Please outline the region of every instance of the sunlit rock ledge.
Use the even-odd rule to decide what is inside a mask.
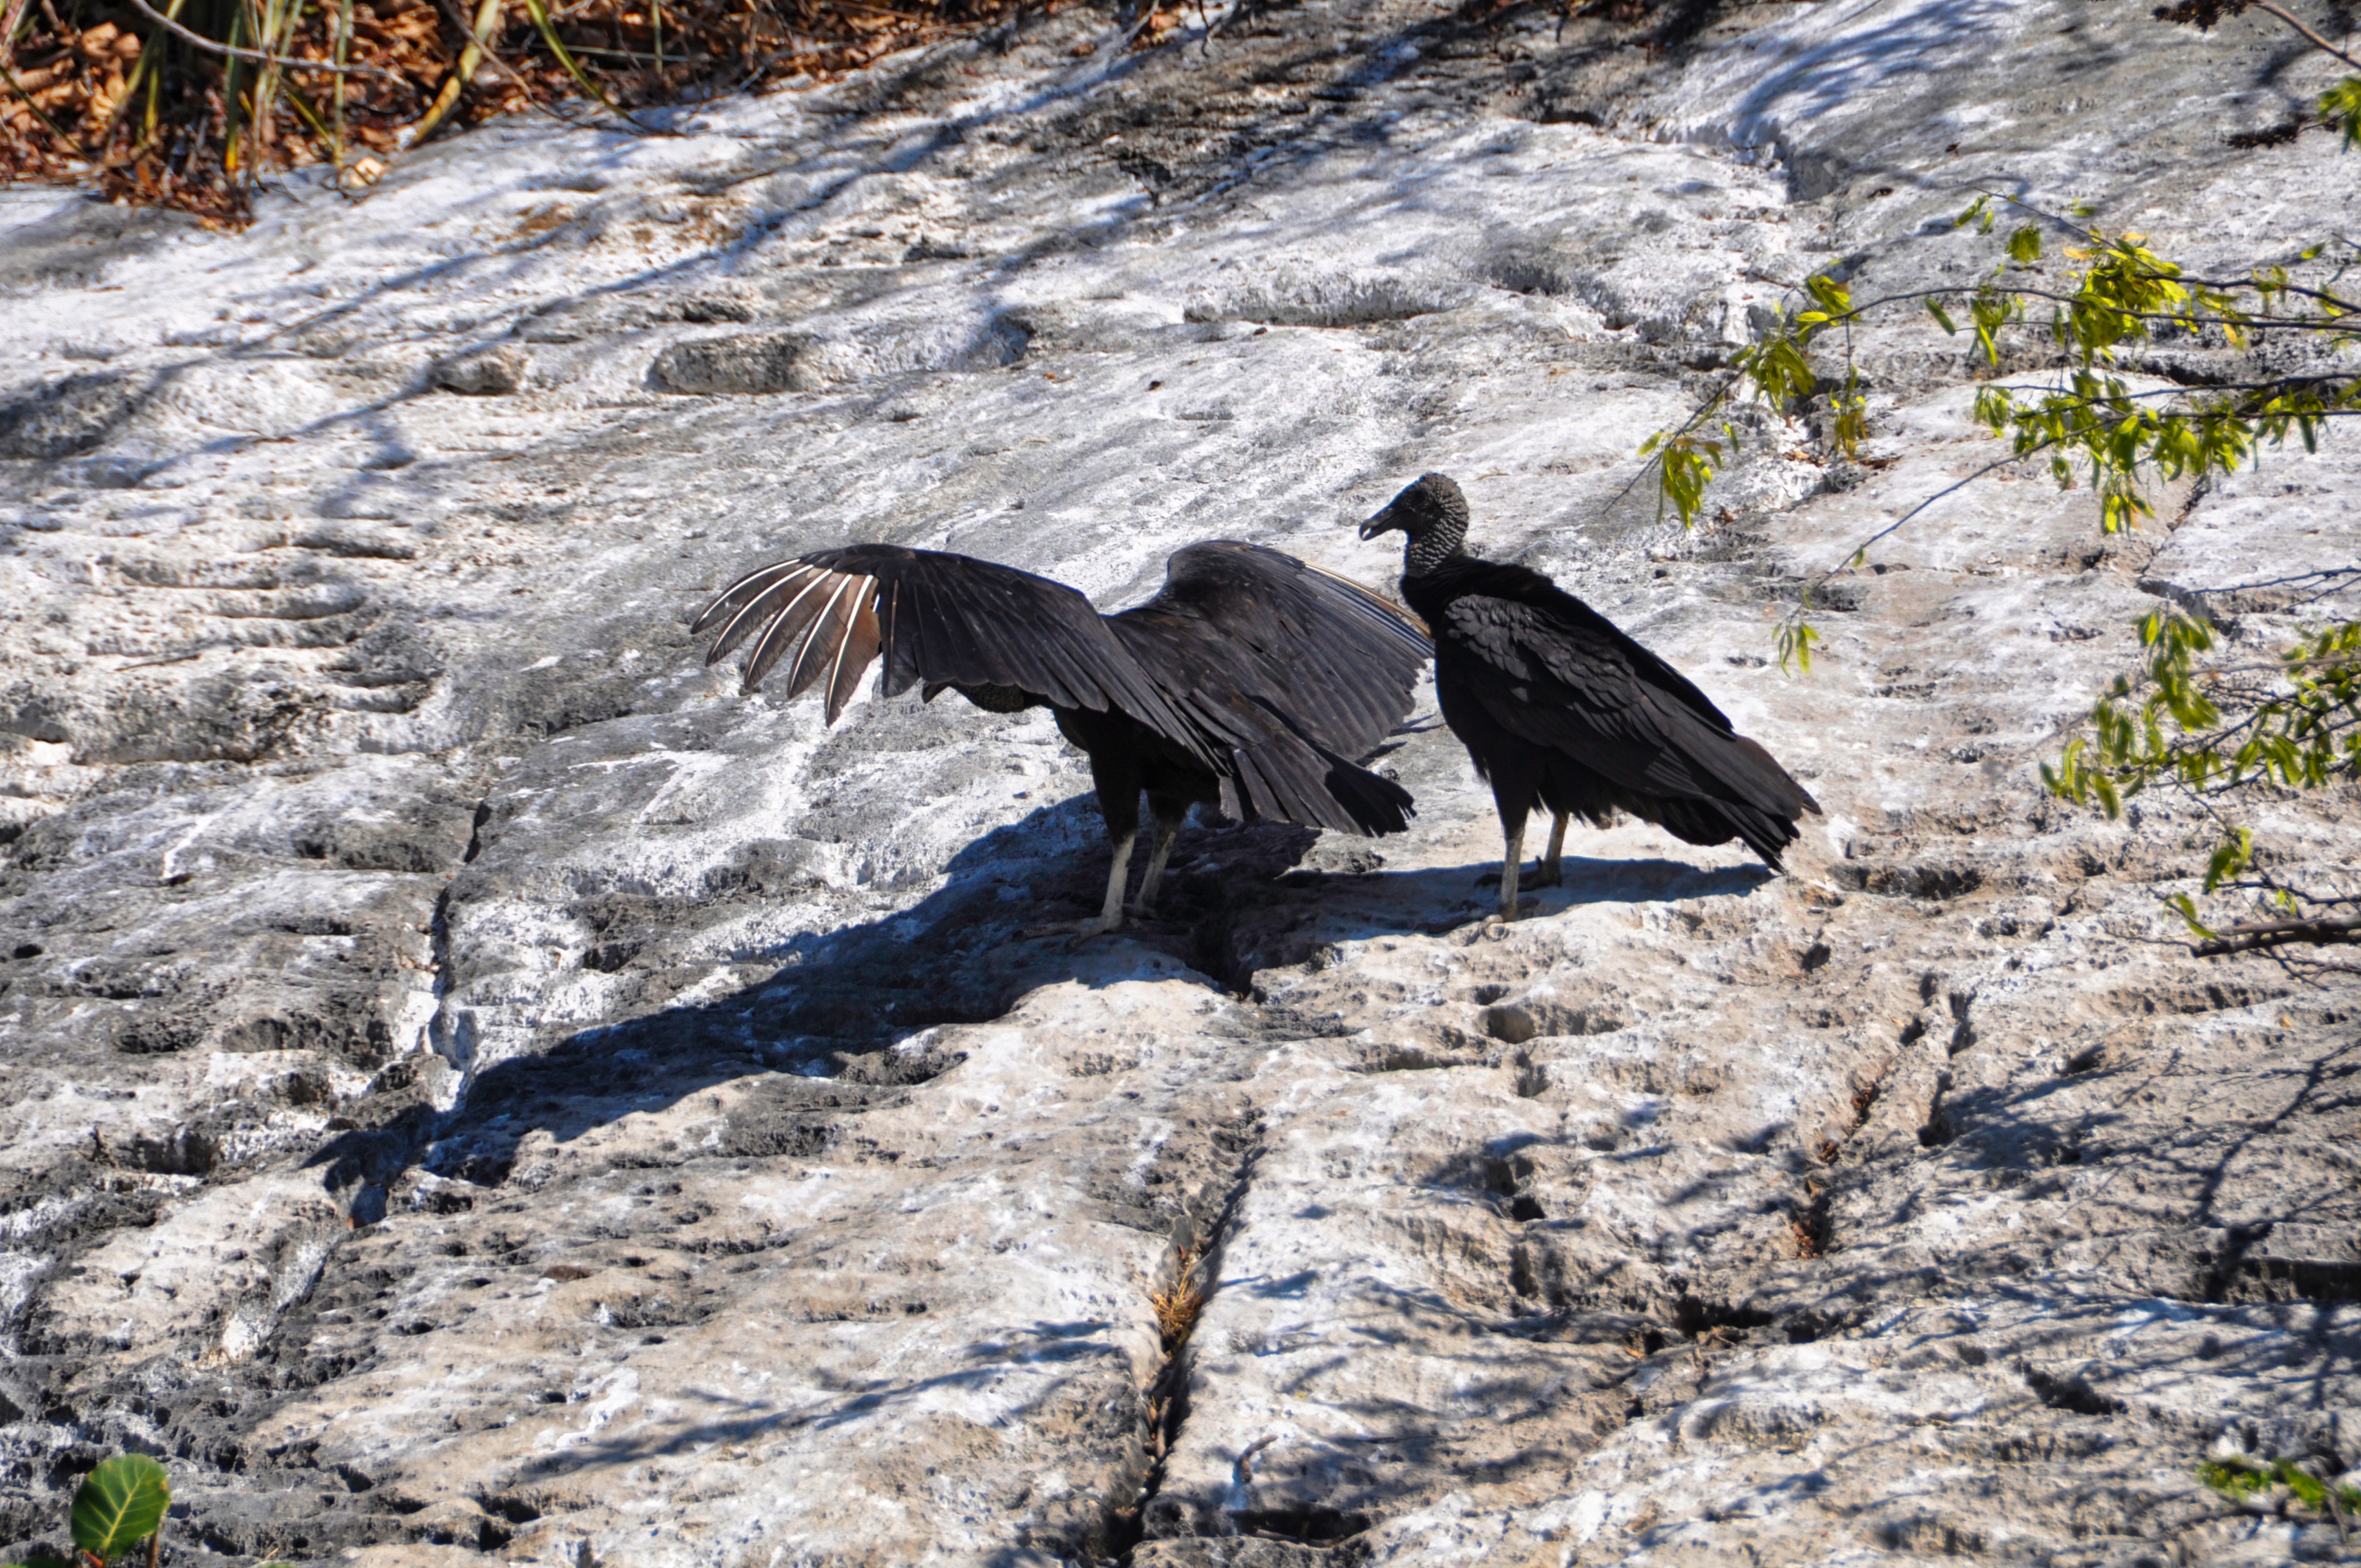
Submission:
[[[2036,773],[2166,599],[2212,595],[2257,654],[2327,610],[2250,585],[2352,559],[2355,450],[2339,439],[2170,505],[2136,539],[2103,541],[2089,495],[2004,471],[1945,500],[1825,596],[1814,672],[1782,674],[1773,631],[1803,577],[1996,454],[1971,422],[1968,360],[1923,317],[1865,330],[1872,440],[1855,466],[1758,410],[1697,532],[1664,521],[1636,458],[1808,270],[1840,263],[1863,291],[1973,283],[1998,243],[1949,224],[1979,186],[2100,214],[2205,267],[2350,232],[2356,159],[2300,123],[2327,72],[2258,16],[2199,36],[2125,5],[1834,2],[1735,6],[1664,48],[1643,24],[1389,3],[1208,14],[1142,54],[1098,11],[1038,17],[1013,48],[949,42],[840,83],[685,109],[650,137],[511,120],[417,151],[358,203],[295,177],[231,236],[34,188],[0,202],[0,1539],[60,1548],[74,1479],[125,1447],[167,1460],[176,1563],[1183,1565],[2290,1562],[2341,1554],[2334,1523],[2235,1510],[2195,1474],[2224,1451],[2355,1466],[2353,986],[2255,959],[2196,961],[2159,895],[2193,885],[2203,825],[2169,797],[2114,825],[2046,798]],[[686,624],[711,591],[764,558],[866,538],[966,552],[1058,576],[1111,609],[1146,597],[1181,543],[1247,537],[1388,587],[1400,557],[1346,526],[1429,468],[1466,487],[1480,549],[1542,566],[1686,670],[1828,806],[1783,876],[1637,824],[1582,831],[1532,918],[1487,931],[1499,841],[1488,795],[1439,728],[1386,759],[1419,799],[1413,831],[1376,842],[1199,822],[1180,840],[1166,918],[1077,948],[1024,933],[1092,907],[1106,864],[1085,768],[1047,719],[863,696],[837,726],[704,670]],[[2292,868],[2347,865],[2361,839],[2339,797],[2253,807]]]

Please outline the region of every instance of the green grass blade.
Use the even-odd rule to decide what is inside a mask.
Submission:
[[[424,141],[456,104],[489,49],[490,40],[498,32],[500,0],[484,0],[478,8],[468,40],[458,59],[456,68],[410,134],[409,145],[415,146]]]
[[[536,27],[553,54],[577,84],[601,104],[628,123],[638,124],[598,86],[558,38],[543,0],[526,0],[527,7]]]
[[[92,1471],[74,1495],[70,1516],[71,1534],[77,1548],[102,1560],[115,1558],[159,1532],[170,1503],[169,1480],[161,1464],[145,1455],[125,1454],[104,1462]]]
[[[103,155],[130,108],[134,97],[139,94],[144,80],[146,90],[145,126],[141,142],[152,137],[155,128],[158,86],[164,69],[160,59],[170,40],[162,29],[156,29],[145,40],[126,86],[126,91],[95,145]],[[186,0],[170,0],[164,12],[169,19],[177,21]]]
[[[224,66],[224,170],[232,179],[241,178],[245,101],[240,90],[243,60],[233,57]],[[244,29],[246,7],[242,5],[232,5],[228,42],[234,47],[245,45]]]
[[[281,94],[310,128],[324,141],[335,142],[335,134],[316,108],[290,79],[280,84]],[[341,90],[341,82],[336,84]]]
[[[346,81],[341,77],[333,78],[334,100],[332,107],[333,123],[329,137],[332,167],[340,183],[346,160],[344,135],[346,108]],[[347,63],[352,29],[352,0],[340,0],[332,54],[334,63],[340,67]]]

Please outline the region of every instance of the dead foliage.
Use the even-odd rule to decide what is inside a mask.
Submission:
[[[1198,1268],[1199,1255],[1191,1248],[1182,1248],[1176,1261],[1175,1282],[1167,1289],[1150,1291],[1149,1301],[1157,1320],[1165,1354],[1175,1354],[1191,1332],[1205,1302]]]
[[[571,120],[615,122],[647,105],[685,103],[862,68],[888,53],[1051,7],[1012,0],[899,0],[894,7],[854,0],[0,0],[0,181],[93,181],[112,198],[181,208],[216,225],[244,221],[257,183],[275,171],[327,164],[348,191],[372,184],[401,152],[435,133],[538,104]]]
[[[1801,1217],[1790,1216],[1792,1244],[1799,1259],[1809,1260],[1820,1257],[1824,1253],[1823,1223],[1815,1217]]]

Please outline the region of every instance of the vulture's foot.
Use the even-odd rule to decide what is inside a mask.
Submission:
[[[1569,820],[1568,814],[1560,813],[1554,816],[1551,835],[1533,885],[1556,887],[1563,885],[1562,856],[1564,841]]]
[[[1513,910],[1504,905],[1498,910],[1482,917],[1477,924],[1486,937],[1496,938],[1506,935],[1506,927],[1516,921],[1538,916],[1541,912],[1541,899],[1526,894],[1519,898]]]
[[[1078,941],[1122,930],[1125,923],[1121,916],[1111,917],[1103,916],[1086,920],[1057,922],[1043,926],[1023,928],[1017,933],[1019,939],[1031,940],[1061,938]]]

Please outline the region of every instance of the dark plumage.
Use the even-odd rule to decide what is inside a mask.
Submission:
[[[1620,807],[1697,845],[1740,839],[1773,867],[1797,836],[1796,820],[1818,804],[1759,743],[1736,733],[1727,718],[1688,680],[1543,575],[1519,565],[1486,562],[1465,553],[1467,506],[1457,486],[1445,476],[1429,473],[1360,527],[1363,539],[1398,529],[1408,533],[1401,587],[1404,600],[1426,620],[1434,641],[1438,701],[1446,722],[1466,744],[1478,773],[1491,782],[1507,843],[1501,882],[1501,917],[1515,917],[1523,828],[1532,807],[1542,805],[1555,817],[1541,880],[1556,883],[1566,820],[1576,813],[1603,828]]]
[[[948,686],[992,712],[1049,706],[1064,736],[1088,754],[1115,856],[1105,905],[1090,930],[1115,929],[1144,791],[1158,831],[1138,905],[1151,910],[1172,841],[1191,804],[1216,805],[1224,814],[1372,835],[1401,830],[1413,804],[1407,791],[1358,767],[1409,712],[1411,687],[1431,650],[1413,620],[1380,597],[1276,551],[1235,541],[1193,543],[1170,557],[1164,588],[1145,605],[1104,618],[1075,590],[1029,573],[959,555],[872,543],[826,551],[758,569],[727,589],[697,618],[692,634],[719,629],[706,660],[709,666],[752,638],[742,685],[749,692],[784,663],[792,697],[820,685],[833,723],[873,659],[883,655],[882,696],[921,684],[928,701]]]

